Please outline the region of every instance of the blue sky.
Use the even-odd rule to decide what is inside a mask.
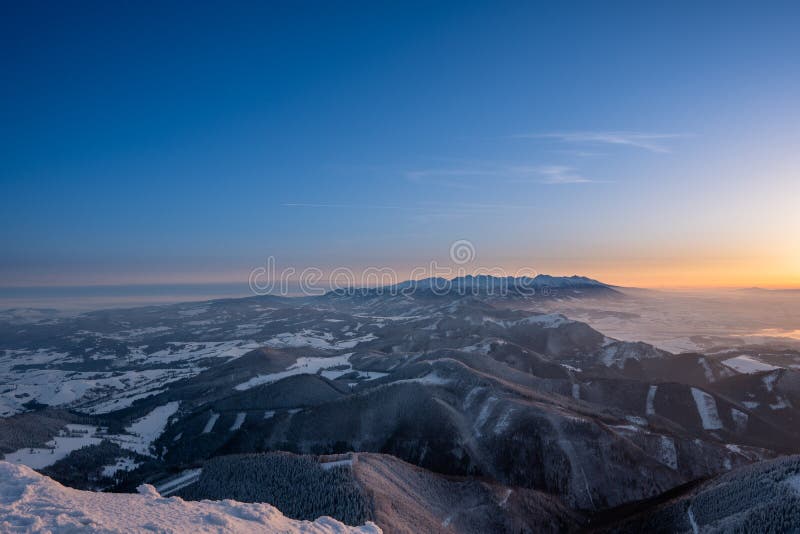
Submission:
[[[3,43],[0,154],[1,285],[238,281],[271,254],[282,265],[333,267],[391,266],[401,271],[434,260],[446,261],[451,241],[469,239],[478,251],[475,266],[525,267],[555,274],[581,273],[615,282],[642,285],[800,285],[800,224],[793,211],[800,194],[800,31],[800,5],[790,2],[675,2],[243,3],[6,3],[0,22]]]

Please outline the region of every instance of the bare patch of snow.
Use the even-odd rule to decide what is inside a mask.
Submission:
[[[212,412],[210,415],[208,420],[202,432],[203,434],[207,434],[211,432],[220,416],[220,414]]]
[[[125,429],[129,435],[122,434],[114,436],[114,441],[122,447],[133,451],[143,455],[151,455],[150,449],[152,444],[164,431],[168,423],[169,418],[176,413],[180,405],[180,401],[174,401],[167,404],[157,407]]]
[[[693,534],[699,534],[700,530],[695,518],[695,517],[691,508],[691,506],[689,506],[687,513],[690,524]]]
[[[746,429],[749,417],[747,414],[741,411],[731,407],[731,416],[737,429],[741,432]]]
[[[237,430],[240,429],[244,422],[247,414],[244,412],[238,412],[235,420],[229,430],[230,431],[232,432]]]
[[[484,403],[473,426],[475,435],[479,437],[482,435],[482,428],[487,422],[495,406],[498,401],[498,397],[490,396]]]
[[[481,393],[487,388],[483,387],[474,387],[466,396],[463,404],[465,409],[470,408],[474,402],[477,396]]]
[[[658,456],[658,461],[676,471],[678,467],[677,457],[677,453],[674,440],[670,437],[662,435],[660,437],[660,444]]]
[[[793,407],[791,404],[785,397],[778,395],[776,402],[769,405],[771,410],[779,410]]]
[[[502,415],[498,420],[494,428],[494,433],[498,435],[503,433],[509,426],[511,421],[511,415],[516,411],[512,408],[509,408],[504,411]]]
[[[747,355],[742,355],[722,361],[722,363],[728,367],[740,373],[749,374],[765,371],[770,371],[780,368],[766,363]]]
[[[441,376],[434,371],[421,377],[409,379],[397,380],[391,383],[390,385],[406,383],[416,383],[433,386],[441,386],[450,384],[452,380]]]
[[[773,372],[763,377],[762,380],[764,385],[769,392],[773,391],[775,383],[778,377],[777,373]]]
[[[640,432],[643,430],[637,426],[633,425],[609,425],[609,427],[617,431]]]
[[[352,458],[347,458],[349,459],[338,460],[327,462],[321,462],[320,465],[323,469],[328,470],[333,469],[331,468],[337,467],[352,466],[353,461]]]
[[[716,402],[713,396],[697,388],[690,388],[704,429],[709,430],[718,430],[724,428],[718,414]]]
[[[711,368],[706,358],[702,357],[697,360],[703,368],[706,379],[710,382],[714,382],[715,378]]]
[[[800,494],[800,474],[795,474],[785,480],[785,483],[789,485],[796,493]]]
[[[646,401],[646,415],[655,415],[654,402],[658,387],[657,385],[650,385],[648,391]]]

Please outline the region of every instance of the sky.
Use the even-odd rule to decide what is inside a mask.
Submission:
[[[432,262],[447,265],[452,243],[466,239],[475,255],[459,268],[587,275],[614,284],[649,287],[800,286],[800,59],[800,5],[796,2],[120,2],[34,2],[5,2],[0,9],[0,228],[0,286],[239,282],[273,256],[279,269],[388,267],[405,276]]]

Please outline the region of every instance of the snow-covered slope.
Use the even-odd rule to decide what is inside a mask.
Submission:
[[[382,531],[372,523],[359,527],[349,527],[329,517],[322,517],[313,522],[292,520],[282,515],[278,509],[268,504],[256,503],[240,503],[232,500],[188,502],[176,497],[163,498],[150,486],[142,486],[139,494],[116,494],[81,491],[68,488],[26,467],[0,461],[0,531],[9,533],[20,532],[76,532],[129,533],[133,532],[196,533],[258,532],[271,533],[351,533],[376,534]]]

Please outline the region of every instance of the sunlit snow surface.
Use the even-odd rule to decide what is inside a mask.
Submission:
[[[365,534],[382,532],[372,522],[360,527],[350,527],[330,517],[322,517],[312,522],[293,520],[286,517],[276,508],[266,503],[240,503],[233,500],[188,502],[176,497],[163,498],[150,485],[142,486],[139,494],[97,493],[68,488],[23,466],[0,462],[0,532],[93,532],[116,533],[144,532],[241,533],[246,532],[300,534],[360,533]]]

